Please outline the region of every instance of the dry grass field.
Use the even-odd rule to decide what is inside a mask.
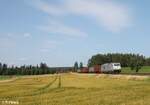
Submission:
[[[0,105],[8,105],[12,104],[25,105],[150,105],[150,81],[149,77],[143,77],[121,76],[104,75],[92,74],[83,74],[69,73],[67,74],[61,74],[61,76],[55,75],[32,76],[26,76],[18,77],[12,80],[8,80],[4,82],[0,82]],[[11,103],[11,101],[14,102],[18,102],[16,103]],[[3,81],[5,80],[0,80]]]

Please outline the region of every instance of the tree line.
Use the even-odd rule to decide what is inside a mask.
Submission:
[[[17,66],[13,66],[13,65],[10,67],[8,67],[8,65],[4,63],[2,63],[4,64],[0,63],[0,75],[33,75],[48,74],[53,74],[57,72],[55,69],[52,69],[48,67],[46,63],[39,63],[41,64],[36,66],[30,65],[24,65],[19,67]]]
[[[142,55],[138,54],[126,53],[127,54],[117,53],[109,53],[107,54],[97,54],[91,57],[88,61],[88,67],[90,67],[94,65],[100,65],[106,63],[114,62],[118,62],[121,63],[122,68],[123,67],[130,67],[132,71],[133,70],[135,69],[137,73],[139,69],[143,66],[150,66],[150,58],[148,58]]]
[[[74,64],[74,68],[73,69],[75,73],[78,69],[82,69],[83,67],[83,63],[81,61],[80,64],[78,64],[77,60]]]
[[[130,67],[132,71],[133,70],[136,70],[137,73],[142,66],[150,66],[150,57],[146,57],[142,55],[138,54],[133,54],[129,53],[125,54],[119,53],[109,53],[107,54],[97,54],[92,56],[88,61],[87,66],[90,67],[96,65],[101,65],[105,63],[117,62],[121,63],[121,66],[124,67]],[[75,70],[83,68],[83,64],[81,61],[78,65],[78,62],[75,62],[74,67],[54,67],[52,68],[48,67],[46,63],[40,63],[40,64],[35,66],[31,65],[25,65],[18,67],[19,66],[14,66],[12,65],[11,67],[4,63],[0,63],[0,75],[33,75],[48,74],[52,74],[60,72],[64,72],[77,71]]]

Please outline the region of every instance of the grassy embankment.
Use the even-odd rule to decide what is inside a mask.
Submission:
[[[150,66],[143,66],[139,71],[138,73],[150,73]],[[130,67],[123,67],[122,69],[122,73],[136,73],[135,70],[131,70]]]
[[[35,76],[27,76],[21,77],[18,79],[12,82],[6,82],[0,83],[0,102],[4,101],[5,100],[15,101],[19,101],[19,105],[149,105],[150,99],[150,79],[142,80],[125,79],[125,78],[118,79],[110,78],[110,76],[101,76],[97,74],[66,74],[62,74],[61,77],[61,86],[59,89],[59,81],[60,79],[56,76],[58,75]]]
[[[0,76],[0,80],[5,80],[13,78],[12,76]]]

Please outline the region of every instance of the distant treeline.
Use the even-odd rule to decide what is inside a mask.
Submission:
[[[8,65],[4,63],[2,63],[4,64],[0,63],[0,75],[33,75],[48,74],[52,74],[62,72],[67,72],[73,69],[71,68],[73,67],[54,67],[52,68],[48,67],[46,63],[39,63],[41,64],[36,66],[30,65],[26,65],[18,67],[19,66],[14,66],[8,67]]]
[[[139,54],[131,54],[113,53],[110,53],[106,54],[98,54],[91,57],[92,58],[88,60],[88,67],[92,67],[90,66],[105,64],[103,63],[117,62],[121,63],[121,66],[124,67],[130,67],[132,71],[133,70],[136,70],[136,72],[143,66],[150,66],[150,56],[149,58]],[[40,64],[36,66],[30,65],[24,65],[19,67],[17,66],[8,66],[7,64],[3,63],[0,62],[0,75],[33,75],[48,74],[52,74],[60,72],[65,72],[76,71],[78,69],[83,67],[83,63],[81,61],[79,65],[78,66],[78,62],[75,62],[74,66],[72,67],[48,67],[46,63],[40,63]]]
[[[112,62],[120,62],[122,67],[132,67],[130,66],[135,65],[137,64],[141,66],[150,66],[150,58],[148,58],[142,55],[138,54],[133,54],[129,53],[125,54],[119,53],[110,53],[106,54],[98,54],[91,57],[92,58],[88,60],[88,66],[92,66],[94,65],[107,63]]]

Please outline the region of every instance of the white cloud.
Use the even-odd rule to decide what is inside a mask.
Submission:
[[[27,38],[31,37],[31,34],[29,33],[24,33],[23,36]]]
[[[44,48],[40,49],[40,52],[47,53],[45,52],[49,52],[49,49],[45,49]]]
[[[27,57],[23,57],[18,59],[20,61],[27,61],[29,59]]]
[[[43,44],[44,48],[54,48],[59,44],[57,43],[59,42],[55,41],[50,40],[52,41],[48,40],[46,41],[44,41]]]
[[[41,28],[39,29],[46,31],[50,33],[54,33],[66,35],[73,37],[71,36],[76,37],[86,37],[87,35],[87,33],[83,32],[78,29],[68,26],[64,25],[65,24],[54,21],[50,21],[48,25],[38,27]]]
[[[117,32],[122,30],[130,25],[131,19],[131,15],[129,12],[129,8],[126,6],[120,4],[114,1],[106,0],[64,0],[61,4],[57,5],[59,4],[47,3],[43,1],[39,0],[38,1],[38,2],[36,1],[33,3],[35,7],[42,11],[54,16],[64,16],[70,14],[84,16],[90,17],[93,21],[97,20],[96,21],[100,26],[104,26],[107,30],[114,32]],[[64,30],[67,30],[65,27]]]
[[[11,37],[13,37],[13,34],[11,33],[7,33],[6,36]]]
[[[16,47],[16,42],[15,41],[8,38],[0,38],[0,49],[4,48],[5,49],[10,49]]]
[[[40,50],[42,52],[49,52],[52,48],[54,50],[59,44],[59,42],[51,40],[46,40],[42,42]]]
[[[120,4],[116,3],[112,1],[104,0],[106,1],[102,0],[98,1],[94,0],[75,0],[73,1],[67,0],[66,5],[67,7],[72,13],[80,15],[85,15],[92,18],[92,19],[97,21],[100,25],[102,25],[107,29],[111,31],[116,32],[120,31],[125,28],[129,25],[130,25],[130,19],[129,12],[128,8]]]

